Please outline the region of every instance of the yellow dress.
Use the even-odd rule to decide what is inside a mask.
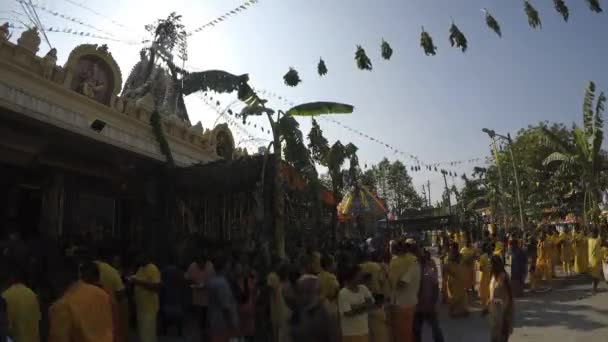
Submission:
[[[588,272],[588,262],[587,253],[588,255],[587,246],[587,240],[585,236],[582,232],[578,232],[580,233],[575,233],[574,238],[574,247],[575,253],[574,257],[575,261],[575,272],[579,274],[583,274]]]
[[[1,294],[7,305],[8,331],[14,342],[39,342],[39,324],[41,317],[40,308],[37,297],[33,291],[21,283],[18,283],[11,286]]]
[[[140,286],[135,286],[135,299],[137,314],[138,334],[141,342],[157,342],[157,337],[156,333],[157,325],[157,316],[159,308],[159,293]],[[139,268],[135,276],[136,279],[150,283],[161,283],[161,274],[157,267],[154,264],[150,263]]]
[[[572,268],[574,260],[574,252],[573,241],[572,237],[568,234],[562,234],[560,241],[561,241],[561,257],[563,265],[564,271],[567,275],[571,275],[573,271]]]
[[[552,280],[551,263],[551,243],[547,240],[541,241],[538,242],[537,253],[536,269],[537,275],[537,279],[540,280],[544,279],[549,281]]]
[[[479,290],[479,294],[480,300],[482,307],[487,308],[490,296],[490,283],[492,278],[491,275],[491,264],[489,256],[486,253],[480,256],[478,264],[480,276]]]
[[[463,316],[468,314],[468,297],[465,286],[464,274],[462,265],[453,261],[450,261],[444,265],[443,273],[443,277],[447,279],[448,308],[450,316],[455,317]]]
[[[559,241],[559,236],[555,234],[548,237],[547,240],[549,242],[550,250],[549,248],[550,258],[550,268],[552,277],[555,277],[555,268],[559,263],[560,256],[559,253],[558,249]]]
[[[474,249],[469,247],[464,246],[460,251],[462,268],[464,273],[464,285],[466,290],[473,288],[475,285],[476,280],[475,277],[475,260],[474,262],[475,253]]]
[[[591,276],[595,279],[602,279],[603,270],[602,265],[603,259],[601,247],[601,238],[589,238],[588,241],[589,266]]]

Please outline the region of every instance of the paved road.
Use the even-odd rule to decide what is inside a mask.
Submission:
[[[552,291],[546,293],[526,294],[526,297],[516,301],[516,313],[514,334],[510,341],[519,342],[608,342],[608,292],[605,283],[600,294],[590,295],[590,286],[585,279],[575,279],[565,280],[557,280]],[[443,311],[441,322],[447,342],[487,342],[489,337],[487,318],[480,318],[478,311],[467,318],[456,320],[449,319]],[[432,342],[428,328],[423,338],[424,342]]]

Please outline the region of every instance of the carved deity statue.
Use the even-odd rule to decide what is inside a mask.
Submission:
[[[57,60],[57,52],[56,48],[52,48],[45,56],[42,60],[43,72],[43,77],[46,79],[51,79],[53,75],[53,72],[55,68]]]
[[[0,27],[0,42],[8,41],[9,40],[11,36],[9,24],[8,21],[1,26]]]
[[[84,71],[81,77],[80,92],[84,95],[90,98],[95,99],[98,94],[106,88],[103,82],[99,81],[97,76],[98,72],[98,66],[95,62],[90,69]]]
[[[32,27],[22,33],[20,37],[17,41],[18,45],[28,50],[34,54],[38,53],[40,43],[41,41],[39,33],[37,27]]]

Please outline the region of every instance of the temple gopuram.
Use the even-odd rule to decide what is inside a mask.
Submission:
[[[175,106],[167,106],[173,99],[170,94],[149,91],[144,97],[137,94],[138,73],[143,67],[144,60],[134,67],[123,90],[123,74],[106,46],[83,44],[70,51],[65,65],[56,65],[58,50],[52,49],[44,56],[39,56],[40,36],[35,28],[23,32],[14,44],[5,32],[0,35],[0,176],[0,226],[3,235],[12,230],[18,230],[25,238],[43,235],[53,239],[78,234],[94,239],[111,236],[122,241],[166,241],[169,231],[185,233],[213,228],[216,235],[229,236],[231,227],[242,231],[244,226],[254,224],[254,188],[261,175],[262,161],[259,157],[253,161],[232,161],[244,152],[235,148],[231,131],[225,123],[206,130],[200,124],[190,125],[182,100]],[[247,168],[254,179],[245,180],[242,187],[228,186],[220,187],[213,181],[197,182],[189,177],[198,177],[206,165],[228,165]],[[161,106],[160,125],[172,157],[173,170],[169,174],[179,180],[167,185],[167,159],[151,121],[153,109]],[[167,204],[167,191],[175,197]],[[208,191],[200,184],[209,184]],[[157,83],[167,78],[157,77]]]

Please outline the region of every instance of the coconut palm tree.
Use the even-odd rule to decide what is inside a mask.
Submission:
[[[543,164],[547,166],[553,163],[561,163],[560,168],[575,167],[580,171],[580,180],[583,191],[583,217],[586,221],[588,215],[597,212],[600,194],[599,175],[602,165],[602,155],[600,150],[603,140],[603,114],[606,98],[602,91],[595,101],[596,88],[594,82],[589,82],[585,94],[582,113],[583,119],[583,127],[575,126],[571,133],[571,138],[567,141],[559,138],[545,127],[540,128],[557,150],[545,158]]]

